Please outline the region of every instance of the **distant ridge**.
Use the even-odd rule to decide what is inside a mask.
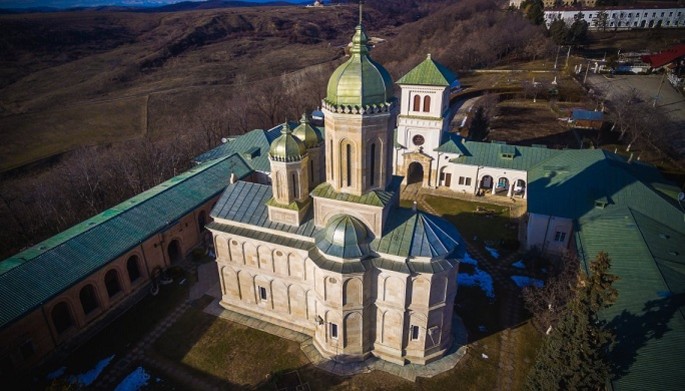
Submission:
[[[16,8],[9,7],[5,8],[0,8],[0,14],[35,13],[66,12],[91,11],[116,12],[174,12],[194,10],[202,10],[224,8],[275,6],[287,6],[311,4],[314,1],[268,1],[260,0],[254,1],[244,0],[219,0],[197,1],[184,1],[172,4],[163,5],[159,6],[155,5],[121,5],[117,0],[113,0],[111,5],[95,5],[91,7],[52,7],[48,6],[42,7]]]

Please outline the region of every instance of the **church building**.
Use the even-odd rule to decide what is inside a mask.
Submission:
[[[210,214],[214,221],[206,226],[212,232],[222,293],[221,305],[226,309],[311,335],[315,346],[324,357],[342,362],[360,361],[373,356],[398,364],[425,364],[442,357],[452,344],[452,320],[459,262],[464,252],[464,245],[455,227],[442,218],[399,205],[399,188],[403,178],[393,175],[394,133],[400,103],[394,96],[392,79],[385,69],[370,58],[367,34],[360,22],[355,31],[348,60],[337,68],[329,79],[326,98],[321,102],[326,124],[323,131],[310,125],[305,116],[294,130],[287,122],[280,127],[280,136],[271,142],[268,155],[271,184],[232,180]],[[445,89],[427,88],[429,116],[438,118],[445,109],[440,102]]]

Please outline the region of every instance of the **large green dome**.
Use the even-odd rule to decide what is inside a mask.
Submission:
[[[289,162],[301,160],[303,155],[306,153],[306,148],[304,143],[292,134],[287,122],[282,125],[281,131],[282,135],[272,142],[269,152],[269,155],[273,160]]]
[[[352,39],[352,46],[350,50],[350,58],[336,69],[329,80],[327,90],[326,103],[336,106],[366,107],[372,105],[382,105],[390,101],[393,96],[393,81],[386,69],[381,65],[373,61],[368,55],[369,49],[367,45],[368,39],[363,27],[359,24]]]

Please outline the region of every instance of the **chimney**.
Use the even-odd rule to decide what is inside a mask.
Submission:
[[[237,181],[237,176],[232,172],[230,176],[229,183],[232,184],[236,183]]]

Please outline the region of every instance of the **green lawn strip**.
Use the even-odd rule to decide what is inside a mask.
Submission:
[[[247,385],[254,387],[262,384],[276,374],[288,372],[299,368],[308,363],[296,342],[286,340],[267,333],[205,314],[199,309],[191,308],[170,328],[160,337],[154,345],[155,350],[163,356],[200,372],[233,384]]]
[[[479,203],[449,198],[427,195],[425,200],[436,212],[454,224],[465,239],[482,248],[487,244],[505,252],[512,252],[503,249],[501,244],[512,243],[517,240],[517,230],[511,227],[515,227],[516,220],[510,217],[509,207],[483,203]],[[507,255],[503,253],[501,257]]]
[[[513,389],[524,389],[526,377],[533,364],[534,364],[538,349],[542,342],[542,336],[534,327],[531,322],[527,322],[513,330],[514,336],[516,343],[516,353],[514,369]]]

